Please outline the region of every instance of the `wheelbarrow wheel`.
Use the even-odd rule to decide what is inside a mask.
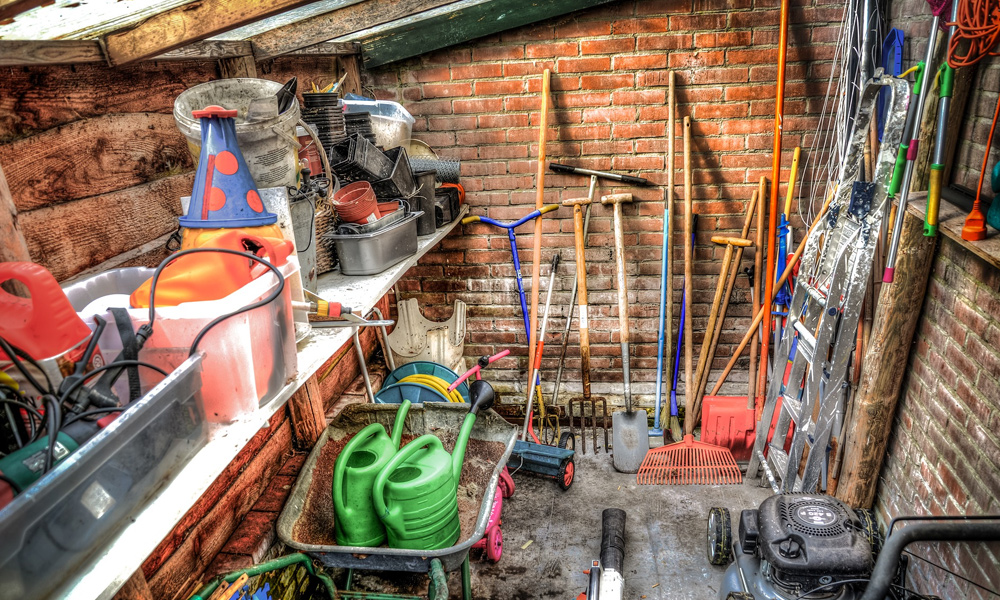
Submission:
[[[489,561],[495,563],[499,561],[502,556],[503,546],[503,537],[501,529],[498,527],[493,527],[487,531],[486,556]]]
[[[559,475],[557,479],[558,484],[562,490],[567,490],[572,485],[575,475],[575,466],[572,458],[566,458],[560,466],[559,471]]]

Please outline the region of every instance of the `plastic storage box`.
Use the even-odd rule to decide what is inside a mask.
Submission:
[[[403,146],[410,139],[413,125],[415,120],[403,106],[396,102],[380,100],[376,101],[354,100],[347,99],[343,102],[347,113],[369,113],[371,117],[371,125],[376,138],[377,145],[387,149]]]
[[[46,598],[86,568],[87,561],[100,552],[110,539],[206,441],[206,425],[198,393],[201,383],[203,353],[199,353],[188,359],[101,431],[17,497],[0,512],[0,600],[21,600],[27,598]]]
[[[291,304],[293,281],[299,270],[297,259],[291,255],[286,264],[279,267],[286,281],[282,295],[270,304],[230,318],[213,327],[200,342],[199,349],[205,352],[203,383],[201,393],[208,422],[229,422],[267,402],[297,373],[297,360]],[[186,358],[185,352],[159,352],[163,349],[189,348],[196,335],[212,320],[268,296],[278,283],[269,271],[222,300],[193,302],[157,309],[153,334],[146,343],[139,357],[170,371]],[[76,283],[65,290],[72,304],[84,321],[93,326],[95,314],[109,322],[100,340],[100,348],[106,360],[112,360],[123,347],[108,307],[129,307],[128,295],[153,274],[153,268],[127,268],[112,270]],[[128,309],[134,330],[148,321],[148,309]]]
[[[417,220],[423,213],[418,211],[410,213],[401,220],[377,231],[353,234],[328,233],[323,236],[324,242],[336,244],[336,251],[340,261],[341,272],[345,275],[374,275],[416,253],[418,245],[417,238]]]

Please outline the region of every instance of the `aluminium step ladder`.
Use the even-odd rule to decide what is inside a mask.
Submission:
[[[854,348],[855,337],[881,225],[888,208],[888,190],[902,136],[910,92],[906,80],[884,75],[880,69],[863,91],[848,152],[843,158],[834,198],[822,222],[808,235],[786,325],[772,365],[766,397],[745,481],[761,476],[761,470],[775,492],[816,491],[825,468],[831,431],[841,426],[848,391],[847,374]],[[892,92],[882,142],[871,182],[861,181],[864,148],[879,91],[886,87]],[[766,437],[776,409],[780,411],[771,442]],[[795,427],[789,452],[784,450],[793,423]],[[806,447],[809,451],[801,477],[799,472]],[[788,362],[792,364],[787,381],[783,380]]]

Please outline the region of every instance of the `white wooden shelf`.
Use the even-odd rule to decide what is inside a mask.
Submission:
[[[269,420],[308,379],[341,347],[351,339],[352,328],[313,329],[309,337],[298,345],[298,375],[270,401],[253,414],[232,423],[216,426],[211,430],[208,443],[137,513],[131,524],[120,531],[115,539],[81,571],[79,577],[67,583],[56,597],[74,600],[90,599],[109,600],[140,566],[146,558],[169,533],[256,433],[269,425]],[[468,205],[463,205],[460,215],[451,223],[438,229],[435,234],[418,238],[418,249],[414,255],[378,274],[369,276],[345,276],[336,271],[320,276],[318,282],[319,296],[352,308],[358,314],[366,314],[418,260],[453,230],[468,211]]]

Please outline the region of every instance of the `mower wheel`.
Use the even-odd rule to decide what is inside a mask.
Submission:
[[[556,481],[562,490],[567,490],[572,485],[575,475],[575,465],[572,458],[568,458],[560,465],[559,474]]]
[[[714,565],[726,565],[732,560],[732,532],[730,511],[726,508],[714,507],[709,510],[707,525],[708,555],[710,563]]]
[[[726,596],[726,600],[754,600],[754,596],[748,592],[731,592]]]
[[[568,432],[564,432],[559,436],[558,447],[564,449],[568,448],[575,451],[575,437],[572,433]]]
[[[866,509],[855,509],[855,512],[862,524],[862,533],[870,544],[872,553],[873,560],[877,558],[881,550],[884,539],[880,531],[873,511]]]

